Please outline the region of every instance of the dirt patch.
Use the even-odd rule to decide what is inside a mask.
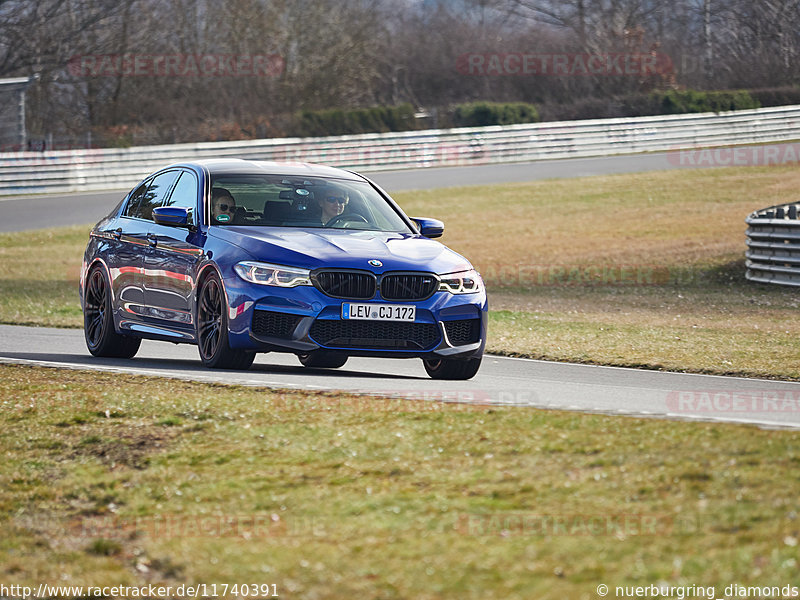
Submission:
[[[168,430],[161,427],[127,427],[119,425],[101,433],[89,435],[73,443],[66,456],[70,458],[84,457],[88,456],[97,458],[112,468],[121,465],[137,469],[144,469],[148,467],[150,455],[163,450],[180,432],[173,428]]]

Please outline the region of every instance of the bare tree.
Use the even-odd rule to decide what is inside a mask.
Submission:
[[[118,3],[111,0],[0,0],[0,76],[7,76],[57,67],[64,64],[65,60],[80,46],[85,31],[100,26],[118,10]]]
[[[692,87],[702,89],[788,85],[800,81],[800,0],[430,0],[426,2],[387,0],[153,0],[0,0],[0,76],[40,74],[39,82],[28,89],[29,129],[68,137],[93,133],[93,143],[148,143],[281,135],[297,110],[358,107],[409,102],[418,107],[445,109],[455,103],[477,100],[536,102],[562,118],[576,105],[575,115],[626,114],[625,98],[660,87]],[[517,75],[473,76],[459,71],[459,61],[472,54],[504,56],[510,53],[570,54],[657,53],[671,58],[675,71],[662,77]],[[101,74],[76,73],[67,66],[72,56],[203,55],[242,56],[281,55],[286,69],[271,76],[210,77],[187,74],[132,76],[119,70]]]

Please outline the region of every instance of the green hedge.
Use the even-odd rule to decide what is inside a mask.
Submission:
[[[413,105],[409,104],[402,104],[397,106],[382,106],[360,109],[332,109],[312,111],[303,111],[295,115],[291,129],[294,136],[321,136],[355,134],[377,132],[402,131],[416,128]]]
[[[745,90],[717,91],[673,90],[634,94],[611,98],[584,97],[571,102],[555,102],[542,105],[540,111],[535,104],[519,102],[508,103],[481,101],[456,105],[438,112],[439,122],[418,121],[414,116],[414,109],[411,104],[355,109],[332,109],[300,112],[293,116],[288,135],[310,137],[410,130],[437,126],[441,128],[454,127],[471,127],[538,122],[542,117],[547,121],[711,112],[751,109],[782,104],[800,104],[800,88],[775,88],[749,92]]]
[[[475,103],[460,104],[455,106],[452,117],[453,125],[457,127],[472,127],[494,125],[504,125],[536,122],[540,119],[536,105],[525,103],[506,103],[484,102],[473,102]]]
[[[306,137],[412,130],[431,126],[431,123],[419,123],[414,116],[414,109],[410,103],[396,106],[346,110],[344,109],[332,109],[312,111],[303,111],[294,115],[290,129],[290,135]],[[538,109],[531,103],[516,103],[474,102],[455,106],[440,113],[443,118],[440,127],[466,127],[537,122],[539,118]]]
[[[750,94],[760,103],[762,107],[794,105],[800,104],[800,87],[780,87],[778,88],[765,88],[750,91]]]
[[[541,104],[541,113],[543,120],[549,121],[636,117],[641,116],[706,112],[719,112],[757,108],[761,106],[800,103],[800,92],[795,96],[790,89],[755,91],[696,91],[692,90],[680,91],[673,90],[647,93],[639,93],[622,96],[605,98],[590,97],[580,98],[572,102],[554,102]]]
[[[669,90],[669,91],[656,93],[660,98],[660,103],[662,114],[676,114],[710,112],[718,112],[760,108],[760,103],[745,90],[723,91],[703,91],[687,90],[683,91]]]

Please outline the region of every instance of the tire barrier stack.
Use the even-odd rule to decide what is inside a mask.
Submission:
[[[800,218],[800,204],[790,203],[757,210],[746,218],[747,225],[746,278],[751,281],[792,286],[800,286]]]

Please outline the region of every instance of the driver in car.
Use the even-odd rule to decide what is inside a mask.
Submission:
[[[321,221],[322,225],[326,225],[333,219],[343,214],[346,207],[349,202],[349,196],[345,190],[335,188],[331,188],[327,193],[323,194],[319,200],[321,211]]]

